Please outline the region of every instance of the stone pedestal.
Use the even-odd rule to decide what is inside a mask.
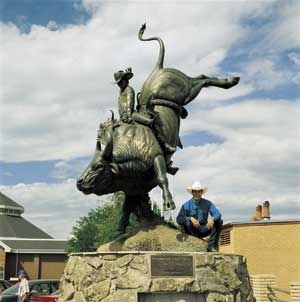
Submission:
[[[155,301],[166,302],[214,302],[254,302],[245,260],[242,256],[226,254],[201,252],[163,252],[141,251],[137,252],[131,251],[121,251],[117,252],[106,252],[71,254],[65,269],[61,284],[62,292],[59,302],[151,302]]]

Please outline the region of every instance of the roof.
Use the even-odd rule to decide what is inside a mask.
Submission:
[[[49,239],[53,238],[48,234],[43,231],[31,223],[20,216],[19,216],[0,215],[0,237],[6,237],[29,238],[45,238]]]
[[[273,219],[265,220],[261,219],[263,220],[251,221],[237,221],[229,222],[224,224],[223,227],[224,228],[232,226],[242,226],[259,225],[265,225],[284,224],[299,224],[300,222],[300,220],[295,219],[293,220],[275,220]]]
[[[38,253],[57,254],[61,254],[61,253],[65,254],[69,243],[65,240],[51,239],[36,239],[26,238],[22,239],[16,238],[0,238],[0,245],[4,248],[6,252],[15,253]]]
[[[23,212],[24,212],[24,208],[20,205],[2,193],[0,191],[0,207],[4,208],[8,208],[17,209]]]

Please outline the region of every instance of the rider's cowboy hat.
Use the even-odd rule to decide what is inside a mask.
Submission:
[[[208,191],[208,187],[204,186],[201,185],[199,181],[194,181],[192,185],[193,186],[189,186],[186,188],[187,192],[191,194],[193,190],[198,190],[196,191],[202,190],[203,194],[207,192]]]
[[[124,79],[124,78],[128,80],[132,78],[133,76],[132,70],[131,67],[128,67],[128,68],[124,70],[126,71],[120,70],[114,73],[114,77],[115,81],[113,84],[117,84],[118,83],[123,79]]]

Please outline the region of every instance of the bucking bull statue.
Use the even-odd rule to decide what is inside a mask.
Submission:
[[[85,194],[91,194],[102,195],[122,190],[126,197],[123,208],[123,212],[120,222],[119,229],[125,230],[127,225],[130,212],[140,212],[142,216],[144,211],[137,211],[137,207],[144,208],[149,200],[149,192],[158,185],[162,189],[163,211],[175,209],[175,204],[168,187],[167,170],[166,161],[170,161],[170,155],[166,156],[155,135],[150,127],[137,123],[131,124],[119,123],[113,117],[100,124],[95,152],[92,160],[77,181],[77,188]],[[236,85],[239,81],[238,77],[226,79],[213,78],[203,75],[193,78],[186,75],[179,70],[163,67],[165,49],[163,41],[157,37],[144,39],[143,34],[147,25],[143,24],[139,32],[139,40],[144,41],[157,40],[160,46],[159,58],[154,69],[143,85],[138,100],[139,110],[144,111],[151,107],[159,118],[160,127],[168,144],[174,147],[181,146],[179,135],[180,119],[187,117],[187,112],[184,106],[191,102],[199,93],[203,87],[214,86],[227,89]]]

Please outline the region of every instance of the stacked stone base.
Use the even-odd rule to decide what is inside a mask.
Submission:
[[[139,302],[156,301],[153,296],[160,297],[158,301],[236,302],[255,302],[251,288],[249,277],[244,257],[236,255],[200,252],[193,253],[189,252],[132,252],[106,252],[71,254],[65,269],[61,284],[62,293],[59,302]],[[169,266],[155,267],[154,259],[158,258],[164,262],[165,258]],[[173,259],[182,259],[188,259],[185,266],[185,261],[179,263]],[[194,298],[182,300],[186,295]],[[168,301],[168,295],[173,298]]]

